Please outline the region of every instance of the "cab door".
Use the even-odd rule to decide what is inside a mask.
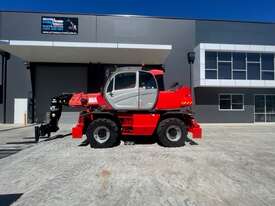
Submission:
[[[158,90],[156,80],[154,76],[151,73],[143,71],[139,71],[139,109],[142,110],[148,110],[153,109],[154,106],[157,100],[158,92]]]
[[[137,72],[121,72],[117,74],[107,83],[107,87],[105,89],[105,96],[107,100],[115,110],[137,110],[138,108],[138,95],[139,91],[137,81]]]

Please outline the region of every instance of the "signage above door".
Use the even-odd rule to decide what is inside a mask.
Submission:
[[[44,34],[71,34],[73,35],[78,34],[78,18],[70,17],[60,17],[46,16],[42,16],[41,19],[41,33]]]

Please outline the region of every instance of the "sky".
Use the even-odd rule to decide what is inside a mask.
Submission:
[[[190,1],[182,0],[42,0],[0,0],[0,11],[24,11],[47,12],[78,13],[105,14],[114,14],[137,15],[168,17],[194,19],[228,20],[247,21],[275,22],[275,0],[188,0]]]

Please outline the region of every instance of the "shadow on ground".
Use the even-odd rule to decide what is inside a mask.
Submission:
[[[135,145],[135,144],[139,145],[144,144],[142,145],[151,144],[158,144],[157,137],[155,136],[123,136],[122,135],[121,140],[125,145]],[[186,144],[194,145],[198,145],[198,143],[193,140],[189,138],[186,138]],[[89,144],[86,138],[84,138],[84,141],[78,146],[88,146]],[[117,144],[116,146],[118,146]]]
[[[15,194],[0,194],[0,205],[3,206],[9,206],[20,198],[23,194],[24,193],[19,193]]]
[[[7,157],[21,151],[22,150],[33,145],[37,144],[34,137],[23,137],[22,139],[27,141],[15,141],[7,142],[1,145],[0,143],[0,159]],[[49,137],[40,137],[42,141],[51,141],[57,139],[63,138],[68,136],[72,134],[70,133],[62,135],[63,134],[52,136],[54,137],[47,138]],[[0,206],[2,206],[2,204],[0,204]]]
[[[0,149],[0,159],[7,157],[16,153],[22,150],[21,148],[16,149],[14,148],[8,148],[6,149]],[[1,203],[0,205],[2,206]]]
[[[69,133],[65,134],[61,134],[51,137],[47,138],[43,137],[45,140],[43,141],[51,141],[57,139],[61,139],[71,135],[73,133]]]
[[[5,144],[18,144],[16,145],[25,144],[33,144],[37,142],[34,140],[32,141],[20,141],[8,142]],[[33,137],[33,139],[34,139],[34,138]]]

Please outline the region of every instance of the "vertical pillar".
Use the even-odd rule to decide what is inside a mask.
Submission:
[[[10,54],[6,52],[1,52],[2,60],[2,79],[3,95],[3,123],[6,123],[6,118],[7,120],[6,113],[7,97],[7,76],[8,78],[7,71],[8,73],[7,69],[7,65],[8,61],[10,58]]]
[[[32,90],[30,103],[31,105],[30,110],[31,108],[31,123],[35,123],[36,111],[35,113],[36,109],[36,104],[35,106],[36,100],[35,102],[36,98],[36,69],[35,67],[36,65],[32,63],[29,63],[25,66],[30,70],[31,82],[31,86]]]

